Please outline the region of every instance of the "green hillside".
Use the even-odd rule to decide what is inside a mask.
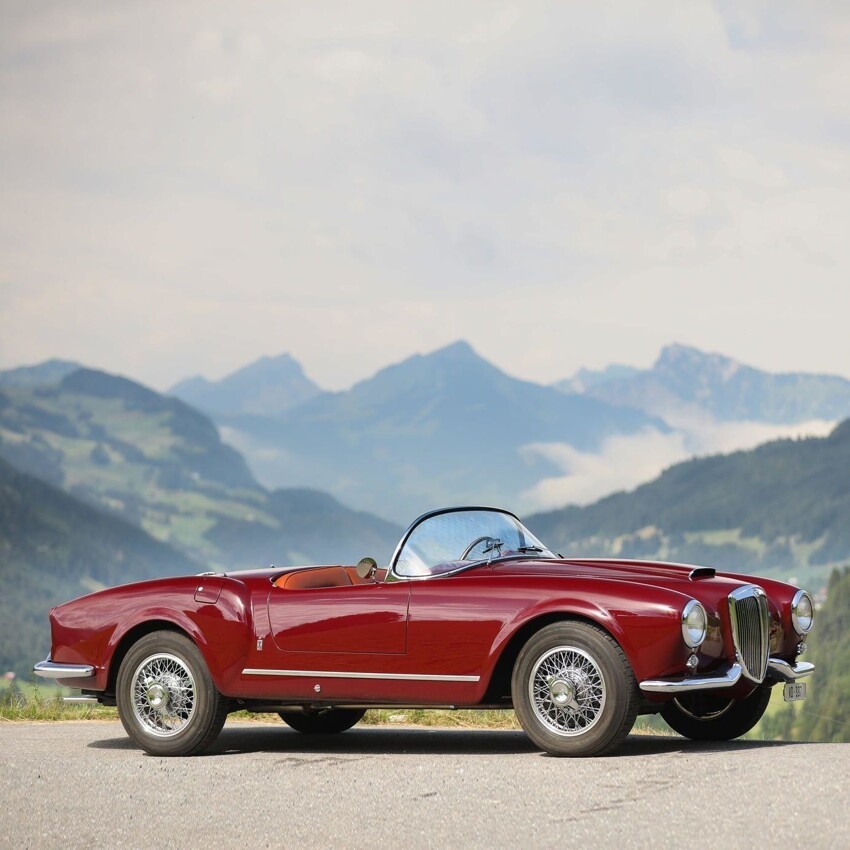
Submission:
[[[786,740],[839,742],[850,743],[850,567],[833,572],[829,582],[826,602],[817,614],[814,628],[808,640],[808,651],[805,658],[817,664],[815,674],[808,680],[809,698],[803,703],[784,704],[778,712],[767,714],[759,728],[759,733],[766,738]]]
[[[528,524],[544,541],[564,554],[653,558],[701,563],[738,571],[764,572],[787,578],[793,576],[817,589],[825,583],[831,567],[850,561],[850,419],[836,427],[829,437],[775,441],[752,450],[697,459],[673,466],[656,479],[630,492],[617,493],[587,507],[570,507],[529,517]]]
[[[0,673],[10,669],[28,678],[33,663],[44,658],[49,650],[48,612],[51,606],[103,587],[164,575],[199,572],[201,567],[180,552],[158,541],[126,521],[99,511],[31,476],[19,472],[0,459]]]
[[[91,505],[124,518],[209,568],[235,569],[271,563],[284,564],[325,560],[357,560],[366,553],[385,561],[400,535],[400,528],[370,515],[349,510],[331,497],[299,490],[269,493],[256,482],[239,453],[222,442],[214,425],[205,415],[174,398],[157,393],[130,380],[89,369],[79,369],[48,385],[8,385],[0,388],[0,455],[19,469],[54,484]]]

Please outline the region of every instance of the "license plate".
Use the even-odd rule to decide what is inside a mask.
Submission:
[[[785,683],[784,688],[784,700],[788,702],[802,700],[806,699],[806,683]]]

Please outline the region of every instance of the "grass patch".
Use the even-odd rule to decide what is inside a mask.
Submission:
[[[117,708],[92,704],[77,705],[63,703],[62,698],[69,691],[59,688],[48,688],[42,692],[37,685],[27,685],[24,690],[16,687],[0,691],[0,722],[29,721],[61,721],[118,720]],[[412,725],[416,726],[467,729],[522,730],[514,710],[427,709],[389,708],[368,710],[361,724],[374,726]],[[647,716],[637,718],[632,734],[675,735],[659,717]],[[228,716],[231,720],[267,723],[281,723],[280,718],[275,714],[249,712],[244,710],[233,712]]]
[[[52,690],[44,693],[36,686],[28,687],[26,692],[14,686],[0,692],[0,721],[52,721],[117,719],[117,708],[104,706],[95,703],[77,705],[64,703],[62,693]]]
[[[368,711],[362,722],[367,725],[391,725],[395,724],[465,728],[516,729],[521,728],[513,710],[480,710],[412,709],[373,709]]]

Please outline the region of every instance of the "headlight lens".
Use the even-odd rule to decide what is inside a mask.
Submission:
[[[814,608],[812,600],[808,593],[800,589],[795,595],[792,601],[791,610],[792,623],[795,630],[798,634],[803,635],[807,634],[813,626]]]
[[[705,639],[707,628],[707,616],[704,608],[698,601],[692,599],[686,605],[682,614],[682,633],[685,644],[692,649],[701,645]]]

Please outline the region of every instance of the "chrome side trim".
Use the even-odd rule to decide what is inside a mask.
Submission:
[[[64,664],[53,662],[47,659],[34,665],[32,672],[44,678],[53,679],[76,678],[83,678],[92,677],[95,672],[95,668],[90,665]]]
[[[738,683],[743,673],[740,663],[734,663],[725,671],[707,676],[670,679],[645,680],[638,685],[642,691],[651,693],[674,694],[703,690],[721,689],[731,687]]]
[[[63,697],[63,704],[98,704],[99,702],[98,697],[88,696],[75,696],[71,697]]]
[[[327,671],[292,670],[247,668],[242,670],[242,675],[257,676],[273,676],[294,677],[368,679],[410,681],[461,682],[476,682],[480,681],[480,676],[462,675],[404,674]]]
[[[768,668],[767,679],[775,681],[786,682],[791,682],[810,675],[814,672],[815,667],[814,663],[802,661],[793,665],[783,660],[776,658],[770,658],[768,661]]]

